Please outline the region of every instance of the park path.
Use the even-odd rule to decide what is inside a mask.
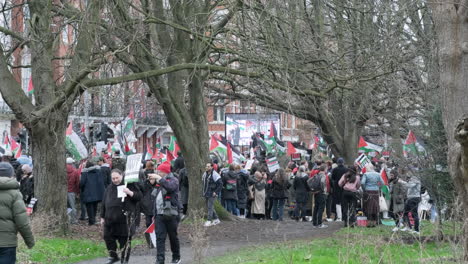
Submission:
[[[297,222],[288,219],[282,222],[271,221],[267,220],[246,220],[235,222],[231,222],[225,221],[216,226],[207,228],[206,233],[209,241],[205,256],[210,257],[219,256],[247,247],[275,242],[298,240],[309,240],[333,236],[334,232],[338,230],[343,226],[342,222],[335,222],[327,223],[330,227],[323,229],[313,228],[311,222]],[[150,250],[145,246],[137,246],[133,251],[130,261],[131,264],[142,264],[155,263],[155,249]],[[181,255],[182,263],[192,263],[193,255],[188,237],[189,231],[183,229],[185,225],[182,225],[179,234],[181,242]],[[107,258],[101,258],[92,260],[80,262],[75,264],[102,264],[106,262]],[[170,251],[166,253],[166,263],[170,261],[171,254]],[[171,249],[167,243],[166,250]]]

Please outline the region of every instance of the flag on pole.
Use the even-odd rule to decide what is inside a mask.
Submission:
[[[228,164],[232,164],[233,162],[233,153],[231,148],[231,144],[229,142],[227,145],[227,158]]]
[[[270,127],[270,131],[269,138],[276,138],[278,137],[276,128],[273,122],[271,122]]]
[[[381,177],[385,185],[388,185],[388,180],[387,173],[385,169],[382,169],[381,172]]]
[[[156,239],[155,228],[155,224],[154,219],[152,223],[147,229],[146,228],[145,234],[149,234],[151,241],[153,245],[153,247],[156,247]]]
[[[358,150],[360,153],[365,152],[363,153],[374,152],[382,152],[383,148],[383,147],[373,144],[369,142],[366,142],[362,136],[360,136],[358,146]]]
[[[227,155],[227,147],[216,139],[214,135],[211,136],[210,147],[210,152],[216,152],[224,159],[226,159]]]
[[[168,150],[166,150],[166,161],[170,163],[175,159],[171,152]]]
[[[135,110],[131,109],[129,115],[124,119],[123,124],[124,122],[123,134],[126,136],[133,132],[135,123],[134,111]]]
[[[5,150],[11,150],[11,148],[8,134],[6,132],[4,135],[3,143],[5,147]]]
[[[15,159],[19,159],[20,158],[22,153],[22,150],[21,145],[18,150],[17,150],[15,155]]]
[[[292,145],[292,143],[288,141],[287,144],[287,154],[289,155],[293,154],[297,152],[296,148]]]
[[[159,150],[161,149],[161,138],[159,137],[157,137],[156,145],[156,149]]]
[[[147,144],[147,148],[146,153],[145,160],[151,160],[153,156],[153,150],[152,152],[151,148],[149,144]]]
[[[15,140],[13,137],[10,137],[9,139],[11,150],[13,153],[17,153],[16,152],[19,148],[20,146]]]
[[[172,136],[171,135],[170,143],[168,148],[174,157],[178,157],[177,153],[180,149],[180,147],[178,146],[176,137]]]
[[[88,152],[82,141],[78,135],[74,132],[72,126],[72,122],[70,122],[66,132],[66,140],[65,142],[67,151],[70,153],[74,160],[79,161],[80,161],[88,157]]]
[[[31,95],[32,94],[34,93],[34,88],[33,83],[32,76],[31,74],[30,79],[28,84],[28,88],[27,93]]]
[[[159,152],[158,148],[156,148],[151,158],[151,160],[153,160],[158,161],[160,158]]]
[[[403,148],[405,156],[407,156],[407,154],[411,152],[412,153],[416,155],[420,155],[419,154],[416,144],[417,144],[417,140],[413,132],[413,131],[410,130],[403,146]]]

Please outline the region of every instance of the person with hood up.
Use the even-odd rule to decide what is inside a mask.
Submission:
[[[272,181],[272,197],[273,201],[272,208],[272,213],[271,213],[273,221],[283,221],[284,206],[287,198],[287,191],[291,185],[288,180],[288,178],[283,168],[279,168],[275,174]]]
[[[102,201],[104,193],[104,178],[101,173],[100,166],[96,165],[91,161],[87,161],[85,170],[83,169],[80,181],[80,186],[81,198],[85,204],[87,210],[88,218],[88,225],[92,225],[96,224],[96,219],[97,207],[98,203]]]
[[[117,242],[118,240],[121,251],[121,263],[128,263],[130,257],[131,245],[131,241],[132,237],[135,233],[136,227],[135,221],[136,217],[136,211],[137,203],[141,200],[142,195],[137,183],[130,183],[124,187],[123,172],[115,168],[111,173],[112,184],[107,187],[105,191],[102,203],[101,218],[100,222],[104,229],[103,236],[109,255],[108,261],[105,264],[111,264],[120,261],[117,252]],[[121,188],[126,197],[123,198],[118,196],[118,188]]]
[[[178,225],[180,221],[180,212],[181,206],[179,200],[179,181],[171,172],[171,166],[169,162],[165,162],[160,165],[157,168],[156,174],[150,174],[150,179],[155,179],[156,185],[156,189],[152,192],[155,199],[154,213],[155,219],[156,247],[157,251],[156,264],[164,264],[165,260],[165,245],[166,237],[169,237],[172,254],[172,264],[177,264],[181,263],[180,246],[178,235]]]
[[[238,215],[237,212],[237,202],[238,198],[237,189],[238,179],[238,175],[235,170],[235,165],[231,164],[228,171],[224,172],[222,175],[222,179],[223,185],[222,194],[223,202],[224,200],[226,210],[234,215]]]
[[[0,245],[0,263],[5,264],[13,264],[16,262],[17,234],[19,232],[23,238],[28,248],[32,248],[35,243],[33,235],[30,226],[28,217],[26,213],[26,208],[19,190],[19,184],[14,176],[14,168],[8,163],[4,162],[0,162]]]
[[[306,213],[307,209],[306,206],[308,202],[309,195],[310,189],[307,183],[308,178],[308,174],[306,172],[306,166],[300,166],[296,175],[293,182],[293,188],[295,191],[295,196],[296,206],[294,212],[294,216],[297,221],[301,220],[305,222],[306,221]]]

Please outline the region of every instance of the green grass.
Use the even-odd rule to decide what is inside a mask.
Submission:
[[[401,233],[393,234],[389,226],[381,226],[373,229],[364,228],[344,229],[339,231],[331,238],[308,241],[302,241],[284,242],[244,249],[224,256],[210,259],[207,263],[214,264],[228,264],[243,263],[247,264],[262,263],[274,264],[293,263],[312,263],[316,264],[341,263],[353,264],[370,263],[393,263],[397,264],[404,263],[449,263],[450,258],[457,258],[462,249],[454,243],[444,242],[435,242],[406,244],[402,241],[412,236],[407,233]],[[434,227],[429,223],[425,221],[422,235],[433,235]],[[453,226],[447,225],[447,230],[453,230]]]
[[[40,238],[36,238],[36,245],[31,249],[27,249],[23,242],[20,242],[17,252],[18,263],[52,264],[71,263],[103,257],[107,256],[107,252],[104,241],[95,241],[84,239],[54,238]],[[132,242],[132,246],[146,243],[141,239],[136,239]]]

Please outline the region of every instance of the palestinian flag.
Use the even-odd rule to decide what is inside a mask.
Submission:
[[[156,247],[156,242],[155,225],[155,221],[153,220],[152,224],[146,229],[145,234],[149,234],[151,241],[153,245],[153,247]]]
[[[160,150],[161,148],[161,137],[157,137],[156,145],[156,149]]]
[[[31,74],[30,79],[28,84],[28,88],[27,92],[30,96],[31,95],[34,93],[34,88],[33,83],[32,76]]]
[[[159,152],[158,148],[156,148],[151,158],[151,160],[153,160],[157,161],[161,158],[160,154],[163,154]]]
[[[132,153],[132,152],[129,145],[128,146],[128,142],[125,142],[124,151],[126,156],[127,155],[131,155]]]
[[[296,153],[297,153],[297,149],[293,146],[291,142],[288,141],[287,144],[287,154],[290,155]]]
[[[3,143],[5,150],[9,150],[11,149],[10,142],[8,134],[5,133],[4,136]]]
[[[216,152],[224,159],[226,159],[227,155],[227,147],[216,139],[214,136],[214,135],[211,136],[210,147],[210,152]]]
[[[365,168],[366,165],[371,162],[368,157],[364,154],[361,154],[355,161],[355,162],[361,169]]]
[[[275,126],[273,122],[271,122],[270,127],[270,131],[269,138],[277,138],[278,136],[278,134]]]
[[[153,150],[152,152],[151,148],[149,144],[147,144],[147,148],[145,158],[145,160],[151,160],[153,156]]]
[[[166,161],[172,163],[172,162],[175,158],[169,150],[166,150]]]
[[[227,145],[227,160],[228,164],[232,164],[233,162],[233,152],[231,146],[231,145],[229,142]]]
[[[381,177],[385,185],[388,185],[388,180],[387,173],[385,169],[382,169],[381,172]]]
[[[365,141],[363,137],[361,136],[359,140],[358,147],[358,152],[360,153],[379,152],[379,153],[382,152],[383,148],[383,147],[370,143]]]
[[[92,153],[92,157],[97,157],[98,155],[96,147],[93,147]]]
[[[80,161],[88,157],[88,153],[87,150],[79,136],[74,132],[72,127],[72,123],[71,121],[66,131],[66,140],[65,142],[67,151],[71,154],[72,158],[77,161]]]
[[[21,145],[17,151],[16,150],[15,159],[16,159],[20,158],[22,154],[22,150]]]
[[[135,124],[135,121],[134,112],[132,108],[128,116],[124,119],[123,124],[123,134],[126,136],[133,132]]]
[[[268,156],[269,153],[273,153],[276,146],[276,142],[275,140],[270,138],[271,139],[264,140],[260,137],[257,137],[257,144],[265,151]]]
[[[280,145],[277,141],[276,144],[276,151],[278,156],[282,156],[286,154],[287,151],[285,146]]]
[[[16,153],[17,151],[20,147],[20,145],[15,141],[13,137],[10,137],[9,140],[12,153]]]
[[[168,147],[169,151],[173,153],[171,154],[175,157],[178,157],[177,153],[180,149],[180,148],[177,143],[176,137],[172,136],[171,135],[170,143]]]
[[[419,154],[416,144],[417,144],[417,140],[413,132],[413,131],[410,130],[403,146],[403,148],[405,156],[407,156],[407,154],[411,152],[412,153],[416,155],[420,155]]]

